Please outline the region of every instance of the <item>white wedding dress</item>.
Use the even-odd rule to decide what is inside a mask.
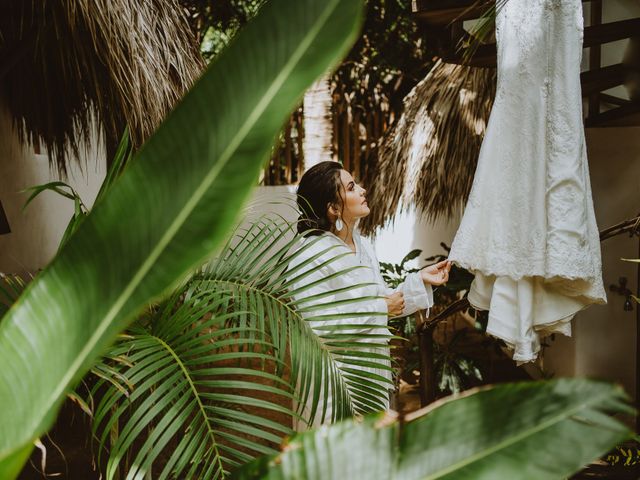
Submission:
[[[513,359],[519,362],[533,361],[538,355],[541,335],[556,332],[571,335],[571,317],[591,304],[607,302],[602,280],[599,236],[593,208],[582,120],[582,107],[580,77],[583,25],[582,0],[509,0],[499,13],[496,22],[498,53],[498,83],[495,101],[481,150],[473,185],[461,224],[452,245],[450,259],[476,275],[469,294],[470,303],[476,308],[489,311],[488,333],[505,341],[513,350]]]

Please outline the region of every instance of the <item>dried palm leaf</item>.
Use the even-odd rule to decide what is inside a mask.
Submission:
[[[0,101],[9,109],[22,143],[37,145],[42,143],[48,152],[52,163],[62,174],[66,171],[68,155],[77,156],[80,146],[85,145],[95,121],[110,142],[115,145],[125,125],[129,125],[133,143],[138,146],[148,137],[202,71],[204,63],[178,0],[44,0],[40,1],[0,1]]]
[[[482,140],[487,124],[495,93],[495,69],[448,64],[438,60],[430,72],[404,99],[404,112],[393,128],[383,137],[376,164],[369,168],[366,183],[369,188],[369,203],[375,206],[369,216],[360,224],[365,233],[370,233],[395,217],[396,213],[414,205],[430,220],[452,216],[463,208],[470,190]]]

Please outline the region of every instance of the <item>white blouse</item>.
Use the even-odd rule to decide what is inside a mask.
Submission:
[[[327,332],[320,329],[323,325],[371,325],[371,330],[357,330],[363,333],[381,334],[387,336],[391,335],[387,327],[388,311],[384,297],[396,292],[402,292],[404,296],[405,306],[402,316],[409,315],[419,310],[429,309],[433,304],[433,292],[430,285],[425,286],[418,272],[412,273],[395,289],[388,287],[384,282],[372,244],[355,230],[353,236],[356,252],[352,251],[344,241],[328,231],[320,235],[301,238],[300,248],[305,247],[289,264],[289,270],[294,272],[293,277],[299,277],[305,272],[315,269],[313,273],[293,283],[290,288],[292,296],[299,304],[304,318],[311,321],[312,327],[317,334],[321,335]],[[349,365],[348,368],[355,368],[375,374],[390,381],[392,377],[390,371],[380,368]],[[329,397],[326,416],[322,423],[322,406],[318,407],[318,411],[314,418],[313,427],[331,420],[331,398]],[[357,316],[325,321],[316,319],[324,315],[357,312]],[[389,355],[389,348],[372,348],[365,350]],[[330,295],[304,302],[304,298],[309,298],[330,291],[335,292]],[[319,305],[343,300],[343,303],[329,307],[317,307]],[[390,368],[390,359],[377,361]],[[298,266],[311,259],[309,264],[298,270],[293,270]],[[374,342],[388,344],[388,337]],[[384,400],[384,409],[389,407],[389,397]],[[375,299],[357,300],[364,297],[380,297]],[[392,388],[391,383],[386,383],[381,379],[380,383]],[[310,305],[316,307],[305,312]],[[363,286],[353,287],[359,284],[367,284]]]

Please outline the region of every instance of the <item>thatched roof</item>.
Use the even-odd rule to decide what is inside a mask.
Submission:
[[[178,0],[0,0],[0,101],[10,110],[22,142],[35,144],[40,141],[48,151],[52,163],[62,172],[66,171],[67,160],[64,153],[76,154],[95,119],[102,128],[108,140],[118,139],[127,124],[135,145],[141,145],[202,71],[204,63]]]
[[[368,169],[366,184],[369,188],[368,195],[369,204],[373,206],[371,214],[360,224],[364,232],[370,233],[394,218],[399,206],[405,209],[414,205],[431,220],[452,216],[463,208],[471,188],[480,148],[495,94],[496,69],[449,64],[438,60],[428,74],[404,99],[404,112],[396,124],[383,138],[376,163]]]

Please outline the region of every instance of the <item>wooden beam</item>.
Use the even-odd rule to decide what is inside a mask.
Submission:
[[[636,103],[631,103],[600,113],[592,117],[588,117],[585,121],[585,127],[606,126],[610,122],[615,121],[624,117],[638,113],[640,113],[640,104]]]
[[[581,73],[582,92],[583,96],[588,96],[619,85],[623,83],[627,68],[622,64],[617,64],[609,66],[598,68]]]
[[[619,21],[590,26],[584,29],[584,48],[629,38],[640,34],[640,18],[633,18]]]
[[[430,25],[444,26],[456,21],[478,18],[492,6],[490,2],[471,0],[412,0],[412,13],[416,16],[418,20]]]
[[[454,52],[449,55],[444,55],[443,60],[448,63],[461,64],[465,64],[478,67],[496,67],[497,61],[497,56],[496,43],[492,44],[480,45],[476,50],[471,58],[466,62],[464,61],[463,52]]]
[[[600,96],[601,101],[609,104],[621,106],[622,105],[627,105],[633,102],[630,101],[630,100],[603,93]]]
[[[455,21],[473,19],[478,18],[492,6],[495,2],[488,0],[412,0],[412,12],[417,19],[426,24],[443,26]],[[583,2],[588,2],[593,0],[582,0]]]
[[[590,7],[590,25],[593,26],[602,25],[602,0],[592,0]],[[589,71],[596,71],[600,69],[601,65],[601,44],[593,45],[589,50]],[[605,88],[600,88],[591,91],[589,95],[588,110],[588,116],[597,115],[600,111],[600,91]],[[585,95],[584,83],[583,85],[583,95]]]

